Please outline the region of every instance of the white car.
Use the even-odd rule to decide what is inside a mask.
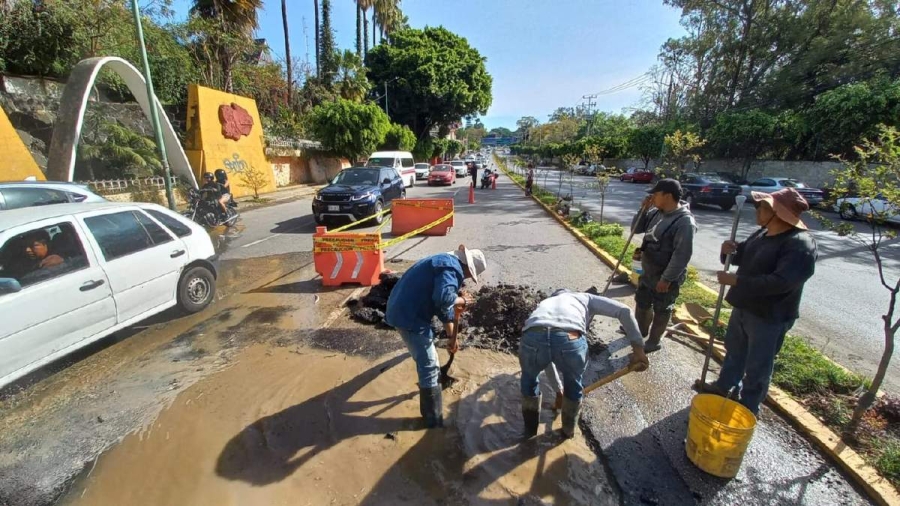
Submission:
[[[12,210],[0,213],[0,322],[0,386],[5,385],[50,362],[90,343],[176,305],[188,312],[201,311],[214,299],[217,273],[213,243],[203,227],[157,204],[105,203],[72,203]]]
[[[461,160],[454,160],[449,163],[453,168],[457,176],[466,177],[468,173],[467,167],[465,162]]]
[[[834,210],[839,213],[841,218],[847,220],[852,220],[864,218],[871,216],[876,217],[886,222],[900,225],[900,212],[885,199],[879,195],[876,199],[866,200],[856,197],[839,198],[835,203]]]
[[[0,210],[6,210],[47,205],[52,204],[80,202],[107,202],[104,198],[96,194],[86,186],[69,182],[58,182],[18,181],[16,182],[0,182]]]
[[[415,169],[415,173],[416,179],[427,179],[430,171],[431,166],[427,163],[416,163],[414,167]]]

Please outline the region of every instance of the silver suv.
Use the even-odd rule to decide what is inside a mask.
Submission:
[[[100,202],[106,202],[106,200],[83,185],[69,182],[55,182],[25,181],[23,182],[0,182],[0,210],[5,210],[63,203]]]

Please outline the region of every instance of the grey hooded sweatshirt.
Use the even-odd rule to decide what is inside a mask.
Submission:
[[[686,270],[692,256],[693,236],[697,229],[696,222],[688,207],[683,204],[667,214],[656,208],[650,208],[639,221],[640,214],[636,215],[632,223],[636,234],[645,234],[642,246],[642,265],[645,275],[652,279],[660,279],[674,283],[682,283],[686,275]]]

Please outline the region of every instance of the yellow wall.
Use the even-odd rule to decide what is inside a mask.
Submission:
[[[20,181],[32,176],[39,180],[45,180],[45,176],[24,144],[3,110],[0,108],[0,152],[3,158],[3,162],[0,166],[0,181]]]
[[[263,172],[268,180],[266,187],[260,189],[260,193],[275,191],[276,187],[273,170],[264,153],[264,139],[262,127],[255,101],[249,98],[226,93],[196,85],[189,85],[187,135],[185,148],[190,163],[198,179],[198,183],[202,185],[202,172],[213,172],[217,169],[225,169],[231,184],[232,192],[235,196],[253,195],[253,190],[243,185],[241,173],[252,167]],[[224,137],[219,116],[219,106],[236,104],[248,111],[253,121],[250,133],[236,141]]]

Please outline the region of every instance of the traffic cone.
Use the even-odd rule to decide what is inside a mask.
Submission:
[[[475,198],[474,185],[469,185],[469,194],[468,203],[470,204],[474,204],[475,202]]]
[[[497,177],[495,174],[492,178],[492,184],[491,186],[492,190],[496,190],[496,183]]]

